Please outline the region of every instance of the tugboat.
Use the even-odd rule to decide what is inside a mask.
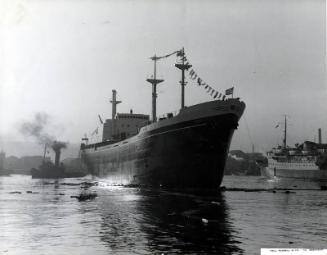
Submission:
[[[284,126],[284,131],[283,146],[279,146],[267,152],[268,165],[261,168],[261,175],[268,178],[277,178],[283,180],[298,180],[314,182],[318,184],[322,188],[327,187],[327,144],[322,144],[321,139],[321,129],[318,130],[319,142],[317,143],[309,141],[305,141],[302,145],[297,144],[293,147],[287,146],[287,119],[285,115]]]
[[[112,118],[104,122],[102,142],[89,144],[86,138],[82,144],[80,152],[82,160],[91,174],[104,178],[109,183],[119,185],[133,185],[157,188],[176,189],[182,190],[191,189],[209,190],[218,189],[223,179],[225,163],[233,133],[238,126],[238,122],[245,108],[245,104],[238,98],[232,98],[216,100],[185,107],[185,72],[192,66],[185,61],[184,50],[178,53],[181,58],[175,66],[181,70],[181,108],[177,114],[169,113],[157,120],[156,111],[157,85],[164,80],[156,78],[156,62],[161,58],[156,56],[151,58],[154,62],[154,75],[148,81],[152,86],[152,118],[151,122],[149,115],[129,113],[116,113],[116,105],[122,102],[116,100],[116,91],[112,90]]]
[[[43,161],[39,167],[39,169],[32,168],[31,170],[31,174],[33,179],[40,179],[47,178],[45,179],[69,178],[82,177],[86,175],[84,172],[67,172],[63,163],[60,163],[60,159],[61,149],[65,148],[66,144],[62,142],[56,141],[54,141],[51,146],[55,153],[55,163],[53,163],[49,160],[46,160],[45,156],[46,154],[47,145],[45,145]]]

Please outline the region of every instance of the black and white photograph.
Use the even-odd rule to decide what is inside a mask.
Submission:
[[[327,104],[326,61],[326,0],[19,0],[0,0],[0,255],[95,255],[156,254],[307,255],[327,255]]]

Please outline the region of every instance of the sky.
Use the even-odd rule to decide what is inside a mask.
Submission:
[[[145,81],[153,72],[153,64],[149,58],[154,55],[165,55],[184,47],[188,59],[197,73],[205,82],[218,91],[223,92],[234,85],[234,96],[240,97],[247,105],[245,112],[234,135],[231,148],[251,151],[252,143],[257,151],[263,152],[282,142],[282,129],[274,128],[283,118],[284,113],[288,116],[288,140],[290,144],[317,139],[317,128],[322,127],[323,141],[327,143],[326,35],[326,6],[323,0],[182,0],[178,1],[166,0],[149,1],[139,0],[0,0],[0,147],[5,150],[8,142],[35,142],[31,138],[20,134],[19,127],[23,122],[32,120],[36,113],[43,112],[50,116],[49,129],[57,139],[78,144],[85,133],[90,134],[99,124],[98,113],[105,119],[111,116],[110,98],[112,89],[118,90],[118,99],[123,101],[118,107],[118,112],[151,113],[151,85]],[[177,58],[173,56],[159,61],[157,68],[158,75],[165,80],[158,88],[157,115],[178,110],[180,106],[180,72],[173,66]],[[186,89],[186,106],[212,100],[206,91],[189,80]],[[30,150],[26,149],[21,153],[30,154]],[[9,153],[15,154],[14,148]]]

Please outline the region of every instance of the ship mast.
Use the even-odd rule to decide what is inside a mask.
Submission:
[[[181,88],[181,108],[182,110],[185,106],[185,87],[187,83],[185,80],[185,70],[188,70],[192,65],[185,63],[185,57],[184,48],[182,48],[182,49],[179,53],[179,54],[181,57],[181,63],[174,64],[176,65],[174,66],[181,70],[182,74],[181,81],[180,80]]]
[[[284,137],[283,142],[283,146],[286,150],[287,144],[287,119],[285,114],[284,116]]]
[[[116,97],[117,93],[117,91],[116,90],[112,90],[112,100],[110,100],[110,103],[112,103],[112,136],[115,136],[116,134],[116,120],[115,120],[117,108],[116,105],[122,102],[123,101],[117,101]]]
[[[156,114],[156,106],[157,90],[156,92],[157,84],[158,84],[164,81],[163,79],[157,79],[156,76],[156,66],[157,60],[158,60],[162,57],[157,57],[155,54],[154,56],[150,58],[150,59],[154,61],[154,71],[153,78],[149,78],[145,81],[147,81],[152,84],[152,121],[155,122],[156,122],[157,119]]]
[[[44,151],[43,158],[43,162],[45,162],[45,160],[47,149],[47,143],[45,143],[44,146]]]

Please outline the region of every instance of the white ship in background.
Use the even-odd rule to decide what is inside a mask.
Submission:
[[[307,141],[299,145],[297,144],[293,147],[287,146],[287,120],[285,116],[283,146],[279,146],[267,152],[268,165],[261,168],[261,174],[266,177],[271,178],[311,181],[317,183],[322,188],[327,188],[327,144],[322,144],[321,139],[321,129],[319,129],[319,139],[318,143]]]

